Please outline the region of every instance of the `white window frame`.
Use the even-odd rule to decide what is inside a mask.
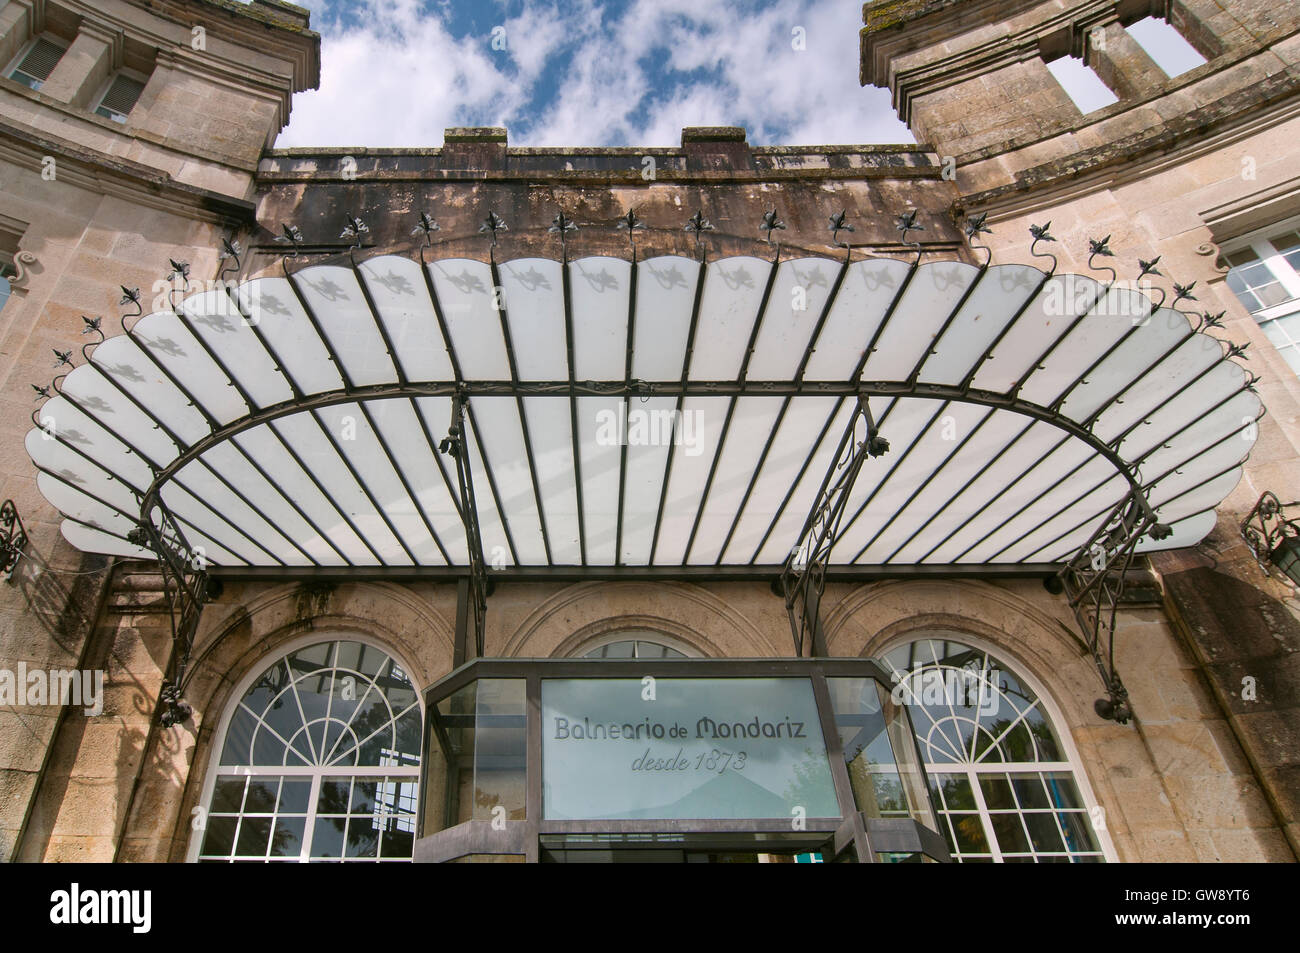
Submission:
[[[1086,815],[1091,822],[1099,810],[1102,818],[1107,817],[1107,812],[1097,799],[1066,720],[1054,697],[1020,660],[1004,648],[970,633],[953,629],[919,629],[891,639],[872,651],[873,657],[883,660],[888,653],[913,642],[930,639],[957,642],[986,653],[1007,665],[1011,673],[1037,695],[1040,708],[1048,720],[1065,756],[1065,760],[1050,762],[933,763],[924,760],[924,743],[917,740],[927,776],[956,775],[967,777],[994,864],[1002,862],[1002,852],[992,825],[992,813],[986,804],[977,777],[981,773],[999,773],[1003,774],[1068,772],[1076,784]],[[1094,826],[1093,831],[1106,862],[1117,863],[1119,858],[1111,839],[1108,825]],[[912,719],[913,731],[918,730],[916,719]]]
[[[1300,273],[1292,267],[1273,244],[1269,236],[1275,236],[1281,233],[1300,230],[1300,216],[1295,216],[1222,244],[1220,248],[1221,257],[1225,257],[1250,249],[1261,263],[1265,265],[1291,297],[1289,300],[1258,312],[1251,312],[1261,323],[1300,310]]]
[[[149,77],[137,71],[127,68],[123,68],[112,72],[108,79],[101,87],[92,101],[91,113],[116,125],[123,125],[130,120],[130,116],[134,111],[134,105],[131,112],[124,115],[124,123],[118,123],[110,117],[105,117],[97,111],[103,106],[103,101],[112,87],[115,80],[120,76],[124,76],[137,82],[146,87]],[[140,95],[143,96],[143,88]],[[135,105],[138,105],[138,98]]]
[[[1290,231],[1300,231],[1300,216],[1293,216],[1224,243],[1220,247],[1220,254],[1227,265],[1226,257],[1249,249],[1274,277],[1290,297],[1285,301],[1258,311],[1251,311],[1229,286],[1226,291],[1246,310],[1265,333],[1269,331],[1268,326],[1278,319],[1300,313],[1300,272],[1291,265],[1269,238]],[[1293,348],[1300,353],[1300,341],[1284,329],[1279,328],[1287,339],[1287,343],[1279,345],[1268,340],[1277,351]]]
[[[421,716],[421,725],[425,725],[424,689],[414,681],[412,668],[393,646],[383,644],[359,632],[328,630],[313,632],[279,646],[274,653],[258,659],[241,678],[227,701],[216,731],[211,738],[207,769],[197,806],[205,819],[210,811],[218,776],[261,777],[312,777],[312,782],[308,804],[308,822],[314,822],[322,778],[327,775],[345,775],[357,777],[409,776],[419,784],[423,768],[423,749],[420,765],[371,767],[339,766],[337,770],[315,766],[222,766],[220,762],[230,725],[245,695],[255,682],[271,667],[295,652],[323,642],[357,642],[382,652],[400,666],[415,690]],[[311,863],[313,823],[306,823],[299,858],[272,858],[270,862]],[[192,828],[185,861],[197,864],[207,831],[205,823],[200,830]],[[384,858],[343,859],[344,863],[384,862]],[[415,822],[417,826],[422,793],[417,788]],[[316,862],[336,860],[332,858],[315,858]],[[402,857],[395,862],[410,862]]]

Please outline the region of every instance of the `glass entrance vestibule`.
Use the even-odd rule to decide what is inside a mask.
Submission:
[[[868,659],[482,659],[464,665],[425,690],[425,753],[416,862],[591,861],[742,862],[746,861],[881,862],[948,860],[949,852],[937,829],[924,769],[906,706],[881,666]]]

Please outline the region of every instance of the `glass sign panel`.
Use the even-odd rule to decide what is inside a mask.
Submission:
[[[541,692],[544,818],[552,819],[732,819],[840,817],[810,680],[786,678],[543,679]]]

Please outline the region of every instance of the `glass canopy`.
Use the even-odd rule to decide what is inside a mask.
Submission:
[[[655,257],[634,263],[614,258],[420,261],[383,255],[354,266],[320,265],[189,296],[96,346],[88,363],[69,372],[25,439],[43,495],[64,514],[63,536],[85,551],[154,559],[127,537],[162,502],[195,554],[220,567],[467,566],[468,555],[455,463],[438,452],[457,398],[465,400],[468,455],[485,558],[491,566],[778,566],[796,549],[861,394],[891,451],[868,462],[853,486],[831,563],[861,566],[1059,563],[1072,557],[1126,495],[1141,492],[1173,535],[1141,541],[1139,550],[1188,546],[1214,527],[1214,509],[1238,482],[1262,407],[1234,353],[1176,309],[1157,307],[1139,291],[1079,275],[1047,275],[1032,266],[866,260]]]

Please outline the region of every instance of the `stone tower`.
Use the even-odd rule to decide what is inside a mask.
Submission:
[[[291,96],[319,81],[319,38],[308,30],[307,10],[276,0],[159,0],[148,5],[115,0],[10,0],[0,5],[0,259],[7,266],[13,291],[0,313],[0,393],[7,409],[0,498],[14,500],[29,537],[27,554],[9,585],[0,586],[0,654],[6,669],[106,668],[147,693],[155,691],[164,642],[150,642],[166,617],[144,615],[132,620],[139,637],[132,646],[101,646],[88,658],[96,614],[109,598],[104,559],[78,553],[59,536],[56,514],[36,489],[35,474],[20,447],[32,412],[32,386],[46,387],[56,373],[50,349],[84,341],[82,316],[101,319],[105,334],[117,333],[118,301],[105,291],[120,285],[139,288],[146,306],[166,285],[158,265],[170,258],[187,262],[196,281],[214,277],[221,238],[253,221],[256,163],[289,119]],[[123,697],[109,702],[113,715],[88,728],[58,707],[17,707],[0,710],[0,856],[113,860],[126,803],[104,792],[139,760],[151,718]]]
[[[1300,379],[1224,280],[1229,268],[1222,251],[1240,247],[1252,236],[1287,228],[1300,211],[1300,116],[1300,6],[1248,0],[1228,4],[1205,0],[881,0],[865,4],[860,81],[890,89],[898,116],[943,160],[961,195],[949,211],[956,218],[987,213],[995,260],[1024,260],[1030,224],[1050,222],[1062,268],[1086,270],[1091,238],[1109,237],[1120,279],[1135,277],[1138,260],[1159,258],[1165,286],[1195,282],[1196,310],[1225,313],[1220,337],[1246,346],[1267,413],[1241,482],[1219,509],[1217,530],[1198,547],[1155,556],[1167,613],[1182,634],[1187,654],[1178,664],[1196,681],[1205,680],[1258,778],[1293,851],[1300,853],[1299,621],[1294,590],[1266,578],[1242,541],[1240,523],[1266,489],[1287,502],[1300,499]],[[1169,76],[1126,28],[1149,16],[1166,22],[1200,54],[1203,65]],[[1084,114],[1057,81],[1047,64],[1064,56],[1078,57],[1112,92],[1116,102]],[[1213,860],[1244,856],[1223,830],[1183,844],[1170,858]],[[1215,821],[1174,796],[1170,813],[1143,836],[1158,838],[1160,827],[1209,828]],[[1213,756],[1185,738],[1176,757],[1203,764],[1207,789],[1232,787]],[[1152,731],[1165,715],[1156,710],[1145,718]]]

